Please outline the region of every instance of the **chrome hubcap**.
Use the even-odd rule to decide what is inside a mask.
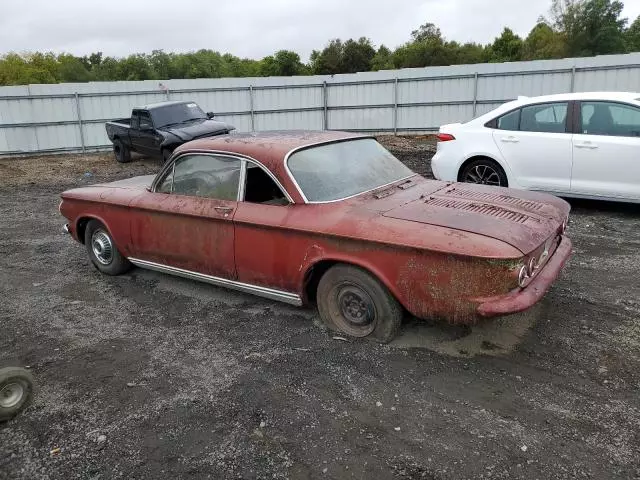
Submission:
[[[477,165],[467,173],[464,181],[468,183],[484,184],[489,185],[500,186],[500,177],[498,173],[495,169],[488,165]]]
[[[373,303],[367,293],[359,288],[352,286],[348,286],[341,289],[338,295],[338,301],[343,317],[350,323],[357,327],[364,327],[371,324],[375,318]]]
[[[6,385],[0,391],[0,407],[5,408],[11,408],[20,403],[24,395],[24,388],[22,384],[14,382]]]
[[[91,241],[92,249],[94,255],[99,262],[104,265],[110,264],[113,259],[113,244],[108,234],[102,230],[98,229],[93,233]]]

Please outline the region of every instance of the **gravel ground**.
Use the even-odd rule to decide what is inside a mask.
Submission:
[[[390,345],[336,339],[319,325],[314,311],[296,308],[213,287],[137,269],[122,277],[101,276],[91,265],[83,248],[61,233],[62,220],[57,211],[60,191],[75,186],[155,172],[160,164],[144,158],[127,165],[117,165],[109,155],[0,159],[0,293],[0,365],[28,365],[38,382],[34,402],[20,416],[0,426],[0,479],[80,479],[243,478],[469,479],[640,478],[640,279],[640,214],[636,206],[574,201],[569,231],[576,250],[564,274],[538,306],[530,312],[463,329],[408,320],[399,339]],[[433,145],[428,139],[385,138],[384,142],[406,163],[426,175]]]

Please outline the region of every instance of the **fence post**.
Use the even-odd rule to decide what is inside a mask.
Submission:
[[[328,100],[327,83],[325,80],[323,83],[323,130],[328,130]]]
[[[82,151],[84,154],[86,151],[86,149],[84,137],[82,120],[80,108],[79,94],[76,91],[74,95],[75,97],[77,119],[79,131],[81,143]]]
[[[399,93],[398,82],[398,77],[395,77],[394,82],[394,112],[393,125],[394,135],[397,135],[398,127],[398,97]]]
[[[477,104],[478,84],[478,72],[474,72],[474,84],[473,105],[473,118],[477,117],[476,116],[477,110]]]
[[[255,132],[255,125],[254,104],[254,98],[253,87],[251,84],[249,87],[250,112],[250,116],[251,132]]]
[[[166,98],[168,102],[170,99],[170,90],[168,87],[166,90]]]
[[[571,73],[571,79],[570,88],[570,92],[573,93],[575,89],[575,79],[576,69],[575,64],[572,68]]]

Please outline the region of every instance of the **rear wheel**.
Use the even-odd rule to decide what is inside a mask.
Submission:
[[[131,268],[131,264],[118,250],[109,232],[103,224],[96,220],[91,220],[87,225],[85,232],[85,244],[90,258],[95,267],[101,272],[105,274],[115,276],[126,272]]]
[[[0,369],[0,421],[8,420],[20,412],[27,404],[31,398],[33,390],[33,378],[30,372],[22,368],[13,367]]]
[[[401,325],[403,314],[402,307],[389,291],[372,275],[360,268],[347,265],[336,265],[327,271],[320,280],[317,292],[317,300],[320,316],[326,325],[332,329],[353,337],[362,337],[371,336],[384,343],[391,341],[396,335]]]
[[[505,173],[501,166],[496,162],[487,158],[481,158],[468,163],[464,168],[460,176],[460,181],[467,183],[483,184],[488,185],[504,187],[508,187],[508,181]]]
[[[113,147],[114,155],[116,159],[119,163],[127,163],[131,161],[131,153],[129,148],[123,144],[119,138],[115,138],[113,142]]]

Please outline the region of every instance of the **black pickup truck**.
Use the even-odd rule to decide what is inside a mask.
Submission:
[[[166,161],[170,156],[174,149],[180,145],[194,139],[225,134],[236,128],[223,122],[212,120],[213,113],[205,113],[196,103],[187,101],[174,101],[153,104],[133,108],[131,117],[112,121],[105,124],[108,137],[112,141],[115,157],[118,162],[125,163],[131,161],[131,150],[142,154],[161,157]]]

